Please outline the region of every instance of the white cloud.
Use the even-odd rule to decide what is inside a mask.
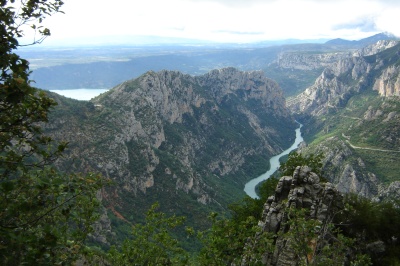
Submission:
[[[391,32],[391,33],[397,35],[395,36],[400,36],[400,27],[399,29],[400,21],[400,15],[399,17],[400,12],[400,8],[399,6],[394,8],[389,8],[385,10],[384,14],[378,15],[375,22],[378,29],[382,31],[386,31]]]
[[[101,36],[143,35],[186,38],[221,41],[232,41],[243,42],[260,40],[297,38],[301,39],[314,38],[348,38],[353,39],[362,38],[381,31],[387,31],[400,35],[398,27],[399,21],[400,2],[393,0],[354,0],[350,1],[346,0],[251,0],[145,0],[115,0],[111,1],[95,0],[66,0],[64,8],[65,14],[57,14],[47,20],[52,33],[51,39],[86,38],[93,38]]]

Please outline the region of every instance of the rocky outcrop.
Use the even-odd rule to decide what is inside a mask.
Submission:
[[[282,91],[279,89],[279,85],[274,81],[265,77],[265,74],[261,71],[253,71],[241,72],[234,68],[225,68],[223,69],[213,70],[206,74],[197,78],[201,86],[209,87],[210,88],[214,98],[220,103],[225,96],[233,93],[235,94],[243,92],[241,95],[245,101],[260,100],[262,105],[259,107],[272,109],[276,113],[281,116],[289,116],[286,106]]]
[[[298,113],[309,114],[315,116],[319,116],[327,113],[331,109],[335,109],[343,106],[354,92],[358,92],[363,85],[364,79],[360,80],[360,77],[369,71],[370,67],[364,59],[363,57],[355,57],[347,59],[341,60],[332,65],[324,70],[320,76],[316,80],[313,86],[308,88],[289,102],[288,101],[288,106],[293,112]],[[353,84],[359,79],[359,83]]]
[[[274,196],[269,197],[265,204],[261,222],[259,224],[263,232],[271,233],[276,236],[274,242],[274,247],[272,251],[266,250],[261,261],[263,265],[299,265],[304,261],[312,262],[314,259],[311,255],[307,257],[299,256],[299,253],[295,251],[293,240],[284,236],[293,229],[290,225],[290,210],[297,209],[301,209],[306,210],[305,215],[305,219],[316,221],[318,233],[309,243],[311,249],[319,249],[323,248],[325,239],[329,234],[326,225],[331,222],[335,213],[343,208],[343,197],[331,183],[320,183],[320,177],[312,172],[308,166],[297,167],[292,176],[287,176],[281,177],[277,186]],[[248,257],[244,257],[242,261],[242,265],[252,265],[255,263],[254,258]],[[255,238],[253,245],[257,245],[257,238],[263,234],[259,233]],[[246,248],[251,249],[250,243]]]

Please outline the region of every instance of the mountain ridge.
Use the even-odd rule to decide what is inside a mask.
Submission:
[[[399,68],[399,56],[400,44],[396,41],[379,41],[374,46],[367,47],[355,53],[351,57],[340,60],[327,67],[313,85],[287,103],[289,108],[303,118],[306,125],[304,134],[307,143],[301,150],[306,153],[321,153],[325,155],[324,168],[330,180],[343,192],[354,192],[366,197],[372,198],[384,194],[388,187],[397,185],[396,173],[398,170],[396,164],[388,163],[394,161],[400,146],[398,141],[399,123],[399,111],[400,103],[398,99],[400,69]],[[393,152],[383,152],[384,150]]]
[[[111,88],[131,78],[135,78],[150,70],[157,71],[165,69],[176,70],[193,75],[202,75],[216,68],[233,67],[245,71],[262,69],[269,76],[280,83],[286,95],[292,95],[287,93],[293,87],[299,87],[298,91],[305,89],[320,73],[297,71],[301,73],[286,72],[286,66],[285,53],[297,55],[302,52],[299,63],[305,63],[307,67],[320,68],[318,54],[327,58],[337,57],[336,53],[343,53],[343,50],[356,50],[363,46],[346,45],[342,46],[319,43],[301,43],[272,46],[225,46],[221,45],[213,46],[170,46],[132,47],[126,46],[118,47],[87,47],[62,50],[58,49],[49,51],[21,51],[22,55],[30,60],[33,71],[31,77],[36,83],[38,87],[48,90],[87,88]],[[303,78],[307,79],[306,86],[296,84]],[[279,59],[283,66],[270,65]],[[310,56],[313,62],[308,62]]]
[[[160,201],[161,210],[181,215],[187,216],[190,223],[200,226],[208,222],[200,219],[213,210],[223,211],[229,204],[245,195],[243,190],[245,181],[264,172],[268,166],[268,158],[289,146],[294,139],[296,124],[285,106],[285,100],[278,84],[267,78],[259,71],[244,72],[233,68],[227,68],[212,71],[204,75],[195,77],[175,71],[148,72],[138,78],[123,83],[89,102],[70,101],[57,95],[58,105],[46,130],[57,139],[62,139],[70,143],[66,156],[56,163],[62,171],[96,171],[113,180],[115,185],[102,191],[104,211],[102,224],[106,227],[97,231],[106,232],[116,228],[120,219],[109,217],[117,215],[129,221],[137,221],[154,201]],[[111,241],[99,236],[105,245]],[[78,154],[78,159],[71,159]]]

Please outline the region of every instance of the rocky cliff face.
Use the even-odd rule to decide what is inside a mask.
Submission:
[[[353,56],[369,56],[374,55],[383,51],[387,49],[397,45],[400,42],[397,40],[378,40],[377,42],[366,46],[358,50],[353,53]]]
[[[366,197],[371,198],[377,195],[380,186],[380,182],[375,174],[367,169],[363,160],[357,152],[352,149],[348,142],[336,136],[325,138],[321,143],[311,147],[303,146],[300,151],[311,152],[318,154],[320,153],[324,155],[323,161],[324,173],[340,192],[344,193],[354,193]]]
[[[288,116],[289,114],[286,108],[283,96],[282,91],[278,89],[278,84],[272,80],[265,77],[264,73],[260,71],[240,72],[233,68],[226,68],[224,69],[214,70],[203,76],[197,78],[200,85],[211,88],[212,95],[218,102],[222,101],[224,97],[230,94],[236,94],[241,93],[241,95],[245,101],[260,100],[262,108],[271,109],[279,116]],[[239,92],[244,91],[245,93]]]
[[[382,71],[382,73],[376,80],[373,87],[373,90],[377,90],[380,95],[385,97],[396,96],[400,96],[400,66],[391,66]]]
[[[329,109],[343,107],[351,96],[363,89],[371,88],[378,91],[381,96],[399,96],[399,67],[397,63],[400,57],[400,45],[398,41],[382,41],[358,51],[351,57],[340,60],[327,67],[317,79],[313,85],[287,103],[288,107],[295,113],[303,113],[314,115],[322,115],[327,113]]]
[[[283,52],[278,55],[276,62],[279,67],[287,69],[309,70],[325,68],[329,66],[333,63],[345,58],[348,58],[352,53],[348,51],[340,52],[342,51],[335,51],[333,52],[322,52],[318,53],[314,52],[304,53],[306,52]]]
[[[400,199],[400,181],[394,181],[386,188],[381,190],[378,196],[374,199],[378,201],[386,199],[392,200],[396,200]]]
[[[285,105],[284,99],[276,83],[263,77],[262,72],[242,72],[229,68],[210,72],[203,76],[193,77],[172,71],[150,72],[136,80],[123,83],[104,96],[97,98],[94,103],[102,113],[111,108],[113,114],[107,118],[117,127],[120,132],[116,137],[116,142],[122,144],[129,142],[140,142],[148,147],[146,157],[152,166],[146,170],[149,176],[139,183],[139,189],[145,192],[146,187],[153,184],[151,174],[159,163],[159,155],[154,154],[151,148],[171,151],[181,164],[190,169],[196,168],[196,162],[206,155],[200,152],[212,144],[217,145],[220,151],[213,151],[221,156],[210,158],[204,166],[209,170],[223,176],[231,174],[237,171],[241,165],[245,163],[247,155],[266,153],[277,153],[280,149],[280,140],[274,140],[277,132],[272,124],[264,125],[266,119],[260,117],[261,112],[267,112],[271,118],[282,118],[291,120]],[[260,142],[258,147],[241,147],[243,143],[237,143],[224,138],[224,133],[216,132],[215,126],[222,126],[220,130],[236,131],[237,121],[233,121],[230,115],[237,115],[247,123],[243,132],[236,132],[234,138],[242,139],[246,133],[256,136]],[[183,186],[189,190],[197,191],[195,183],[190,177],[187,185]],[[129,151],[116,157],[129,162]],[[238,113],[227,114],[226,120],[221,116],[225,111]],[[253,101],[259,103],[255,106],[249,106]],[[214,124],[218,121],[227,126]]]
[[[287,176],[281,177],[277,186],[274,196],[269,197],[265,204],[262,219],[258,225],[262,228],[262,232],[271,233],[276,236],[274,241],[273,250],[265,250],[261,263],[264,265],[301,265],[302,262],[312,263],[315,259],[313,256],[318,253],[314,250],[321,250],[326,242],[331,236],[326,225],[331,222],[335,213],[343,208],[343,197],[331,183],[321,183],[319,178],[308,166],[297,167],[292,176]],[[301,231],[303,235],[295,233],[296,224],[290,224],[291,214],[290,210],[301,209],[306,210],[306,219],[315,221],[316,226],[314,229],[316,234],[312,237],[312,231],[307,235],[305,226]],[[307,240],[306,238],[300,240],[305,242],[313,252],[309,254],[299,251],[296,241],[296,237],[302,238],[307,236],[311,238]],[[244,257],[242,261],[242,265],[252,265],[257,262],[251,257]],[[251,249],[253,245],[257,245],[260,238],[261,234],[257,234],[254,241],[249,241],[249,245],[245,248]],[[296,234],[292,237],[287,237],[291,232]],[[302,223],[299,218],[298,223]]]
[[[352,57],[357,57],[368,56],[376,54],[394,46],[398,44],[400,41],[390,40],[379,40],[377,42],[357,50],[353,49],[347,49],[343,50],[331,48],[331,50],[313,51],[285,51],[278,54],[277,58],[274,62],[278,67],[287,69],[310,70],[319,69],[323,68],[330,67],[339,61],[348,59]]]
[[[321,153],[325,154],[324,167],[326,175],[336,186],[341,192],[354,192],[367,197],[375,197],[384,194],[391,182],[398,180],[396,176],[397,168],[391,162],[397,155],[400,148],[400,143],[396,140],[398,136],[399,120],[398,112],[400,103],[398,99],[400,48],[400,44],[395,41],[381,41],[375,44],[360,50],[350,58],[340,60],[326,68],[314,84],[292,100],[288,104],[293,112],[308,116],[305,128],[306,139],[309,138],[309,145],[303,148],[302,152]],[[379,96],[372,91],[375,90],[379,92]]]
[[[114,185],[102,191],[101,198],[110,215],[114,215],[116,219],[130,221],[135,220],[155,201],[159,201],[163,211],[187,216],[190,222],[200,225],[206,221],[200,218],[210,211],[226,207],[228,203],[243,196],[243,185],[249,179],[265,171],[269,156],[279,152],[294,140],[295,123],[285,106],[285,101],[277,83],[264,77],[262,71],[244,72],[231,68],[212,71],[202,76],[193,77],[174,71],[149,72],[136,79],[125,82],[88,103],[71,102],[59,97],[60,104],[48,128],[49,132],[58,139],[64,139],[70,143],[68,156],[57,163],[62,170],[93,171],[99,172],[114,181]]]
[[[360,264],[387,265],[396,264],[396,260],[387,257],[398,258],[398,252],[390,253],[398,247],[398,229],[394,225],[398,224],[398,205],[385,202],[380,203],[351,195],[343,195],[332,183],[320,181],[320,177],[307,166],[298,166],[291,176],[284,176],[280,178],[276,187],[275,193],[266,200],[257,233],[247,239],[241,261],[241,265],[283,265],[287,266],[308,265],[347,265]],[[395,182],[387,191],[390,195],[399,191],[399,182]],[[359,256],[362,255],[371,258],[366,260]],[[380,222],[374,222],[375,218]]]

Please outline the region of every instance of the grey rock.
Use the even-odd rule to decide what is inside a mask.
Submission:
[[[327,113],[329,109],[341,107],[351,93],[358,92],[364,86],[368,79],[368,74],[372,71],[378,70],[382,72],[373,85],[373,89],[378,91],[381,96],[388,97],[400,95],[400,66],[394,64],[388,66],[383,63],[383,59],[377,57],[376,62],[367,62],[363,56],[373,55],[399,44],[399,41],[380,41],[375,44],[360,50],[347,57],[343,57],[327,66],[320,76],[316,79],[315,83],[300,94],[289,101],[287,106],[295,113],[306,113],[315,116],[319,116]],[[350,80],[344,80],[340,77],[348,75]]]
[[[316,174],[312,172],[310,167],[306,166],[300,167],[300,166],[295,169],[292,177],[288,176],[281,177],[279,181],[275,192],[275,196],[268,199],[265,205],[260,224],[262,227],[262,231],[277,234],[276,242],[273,251],[266,251],[263,256],[262,260],[262,264],[267,265],[299,265],[304,258],[299,258],[295,253],[292,246],[293,244],[279,233],[287,232],[290,228],[285,223],[288,218],[288,208],[296,208],[309,210],[308,217],[320,221],[320,224],[325,224],[330,222],[335,214],[344,207],[342,194],[330,183],[320,183],[319,178]],[[252,265],[254,258],[244,256],[242,260],[242,265]],[[251,241],[257,245],[257,236],[255,236],[256,241]],[[250,245],[245,248],[251,248]]]
[[[368,253],[377,254],[385,252],[386,249],[385,244],[383,241],[377,241],[367,244],[366,249],[370,252]]]
[[[374,200],[379,201],[384,199],[387,200],[399,200],[400,198],[400,181],[393,181],[386,187],[383,186],[381,187],[377,196],[373,198]]]

